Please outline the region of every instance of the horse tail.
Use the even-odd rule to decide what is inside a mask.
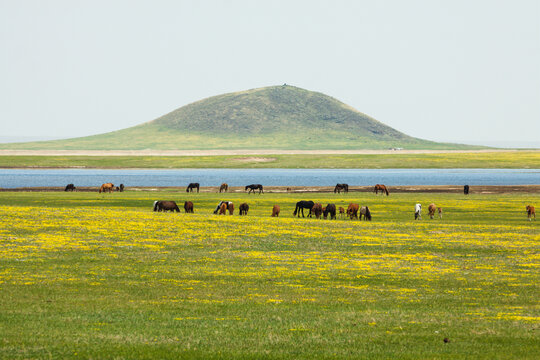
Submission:
[[[389,195],[389,192],[386,186],[384,189],[387,196]]]
[[[153,211],[157,211],[157,206],[158,208],[157,204],[158,206],[158,201],[154,201],[153,207]]]
[[[370,222],[372,220],[371,213],[369,209],[370,208],[366,206],[366,213],[365,215]]]

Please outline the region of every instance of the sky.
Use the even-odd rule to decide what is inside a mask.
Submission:
[[[329,95],[386,124],[409,135],[431,140],[492,145],[496,143],[540,145],[540,1],[536,0],[443,0],[338,0],[318,1],[314,0],[260,1],[251,0],[149,1],[0,0],[0,138],[64,138],[102,133],[134,126],[154,119],[186,104],[215,95],[285,83]]]

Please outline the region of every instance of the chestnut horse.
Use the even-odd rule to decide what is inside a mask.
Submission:
[[[219,214],[221,215],[225,215],[226,211],[227,210],[228,210],[230,215],[233,215],[234,210],[234,206],[233,202],[229,201],[221,201],[218,205],[214,212],[214,214],[217,214],[219,210]]]
[[[228,184],[226,183],[222,183],[219,190],[220,193],[225,192],[229,191],[228,190]]]
[[[239,215],[247,215],[247,214],[249,210],[249,205],[246,203],[242,203],[239,207]]]
[[[526,209],[528,216],[529,221],[531,221],[531,219],[533,216],[535,220],[536,218],[535,211],[535,207],[531,205],[527,205],[526,208]]]
[[[351,220],[354,218],[358,219],[358,215],[359,205],[354,203],[350,203],[347,209],[347,216],[349,216]]]
[[[375,195],[376,193],[377,195],[379,190],[380,191],[384,194],[385,192],[388,197],[389,193],[389,192],[386,186],[382,184],[376,184],[374,188]]]
[[[272,215],[270,216],[275,217],[279,217],[280,210],[280,206],[278,205],[274,205],[272,211]]]
[[[186,201],[184,204],[184,208],[186,213],[194,213],[193,209],[194,205],[193,207],[193,202],[189,201]]]
[[[339,207],[339,210],[340,218],[343,218],[345,214],[345,209],[343,207]]]
[[[111,183],[104,183],[106,184],[102,184],[99,190],[99,193],[107,191],[110,193],[114,190],[114,185]]]
[[[311,214],[314,214],[317,219],[320,219],[323,212],[323,208],[321,204],[319,203],[315,203],[312,208],[311,210]],[[310,216],[309,214],[308,216]]]

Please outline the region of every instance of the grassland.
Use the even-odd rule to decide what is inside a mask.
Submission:
[[[0,168],[48,167],[52,168],[73,167],[100,168],[367,168],[516,168],[525,168],[540,169],[540,151],[512,151],[510,152],[446,153],[428,154],[382,154],[374,155],[370,154],[356,155],[282,155],[228,156],[0,156]]]
[[[393,194],[387,198],[365,193],[342,195],[310,193],[310,199],[342,206],[352,201],[369,206],[375,219],[371,222],[293,218],[291,213],[299,195],[289,194],[242,195],[130,192],[108,194],[86,193],[0,193],[0,359],[58,358],[159,359],[200,358],[287,359],[291,358],[438,359],[474,358],[483,359],[535,359],[540,351],[540,244],[539,221],[526,221],[525,204],[540,204],[540,195]],[[196,214],[151,212],[152,201],[158,199],[193,200]],[[211,215],[217,201],[226,198],[238,204],[247,201],[251,209],[247,217]],[[431,201],[444,208],[444,218],[431,220],[424,214],[422,221],[413,221],[413,205],[418,201],[426,207]],[[272,204],[281,204],[281,218],[270,218]]]

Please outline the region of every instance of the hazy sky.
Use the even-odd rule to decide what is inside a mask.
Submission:
[[[152,1],[0,0],[0,136],[82,136],[130,127],[153,119],[196,100],[224,93],[285,83],[330,95],[387,124],[410,135],[432,140],[471,141],[540,141],[540,0],[472,0],[305,1],[295,0]]]

